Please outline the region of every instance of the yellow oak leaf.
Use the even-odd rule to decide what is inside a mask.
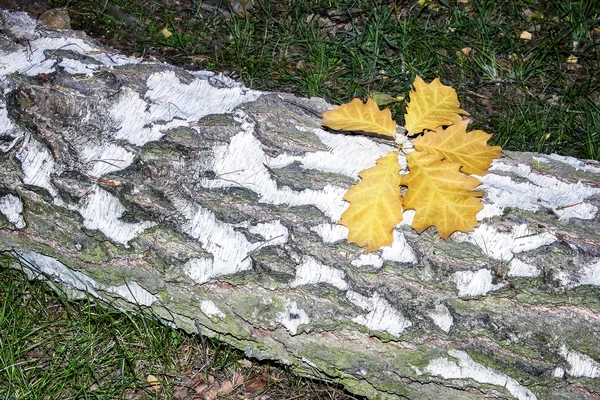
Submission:
[[[391,117],[391,111],[388,109],[380,110],[376,102],[372,99],[368,99],[365,105],[360,99],[356,98],[349,103],[337,107],[333,110],[323,113],[323,118],[322,125],[336,130],[359,131],[374,133],[389,137],[394,138],[396,133],[396,123]]]
[[[488,146],[487,143],[491,136],[483,131],[479,130],[472,131],[467,133],[467,126],[469,122],[461,120],[450,126],[445,129],[439,127],[434,131],[429,131],[414,140],[413,145],[416,150],[432,154],[436,154],[442,158],[450,162],[461,164],[461,172],[468,174],[484,175],[488,173],[488,169],[493,159],[501,157],[501,148],[498,146]]]
[[[467,176],[459,172],[460,164],[443,161],[436,155],[415,151],[407,155],[407,162],[410,172],[402,178],[402,184],[408,187],[407,193],[404,199],[404,208],[416,210],[412,226],[419,233],[430,226],[435,226],[442,238],[446,239],[455,231],[471,231],[477,225],[476,215],[483,207],[482,201],[476,197],[482,197],[482,192],[472,190],[481,183],[477,178]]]
[[[379,158],[375,167],[364,170],[360,173],[361,182],[350,188],[343,198],[350,203],[349,207],[342,215],[339,224],[344,225],[349,228],[348,241],[363,246],[367,245],[367,253],[378,249],[383,246],[393,244],[393,229],[402,219],[402,205],[400,187],[402,177],[399,173],[398,152],[389,152],[386,156]]]
[[[413,84],[413,88],[409,94],[410,100],[407,105],[405,117],[405,128],[409,137],[425,130],[433,130],[442,125],[450,125],[454,123],[460,118],[460,114],[468,115],[467,112],[459,108],[459,103],[456,91],[451,87],[443,85],[438,77],[428,85],[421,78],[417,76]]]

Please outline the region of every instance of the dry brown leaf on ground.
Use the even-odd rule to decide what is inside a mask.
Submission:
[[[214,384],[210,386],[206,392],[204,392],[204,399],[207,400],[212,400],[216,397],[217,397],[221,390],[221,388],[219,384],[218,383],[214,383]]]
[[[228,380],[227,380],[222,383],[221,388],[219,395],[225,396],[229,394],[233,391],[234,387],[232,381]]]
[[[245,381],[245,376],[239,373],[238,371],[234,371],[233,375],[232,380],[234,387],[237,387],[243,385]]]
[[[264,374],[262,374],[246,382],[245,387],[244,385],[245,390],[252,392],[258,392],[263,390],[266,388],[268,380],[268,375]]]

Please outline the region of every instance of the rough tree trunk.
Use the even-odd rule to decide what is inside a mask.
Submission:
[[[482,178],[486,197],[476,231],[441,240],[432,229],[418,236],[406,223],[396,228],[394,245],[369,255],[345,240],[346,230],[335,223],[346,206],[341,196],[357,179],[357,174],[394,147],[368,138],[328,133],[319,128],[320,114],[331,107],[322,100],[249,90],[223,76],[206,72],[188,72],[168,65],[148,64],[108,52],[81,33],[43,31],[24,14],[1,12],[0,54],[0,249],[14,252],[33,274],[70,289],[73,295],[86,291],[127,311],[144,304],[167,321],[193,333],[196,317],[206,333],[245,351],[249,357],[277,360],[301,374],[342,383],[352,392],[376,399],[477,399],[484,398],[551,399],[598,398],[600,391],[600,225],[599,220],[600,166],[567,157],[512,152],[493,163],[492,173]]]

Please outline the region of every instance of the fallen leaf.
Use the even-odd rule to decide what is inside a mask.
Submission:
[[[461,164],[461,172],[468,174],[484,175],[488,173],[488,169],[493,159],[501,157],[501,148],[498,146],[488,146],[487,142],[492,136],[480,130],[466,132],[469,121],[459,121],[455,124],[450,126],[445,129],[441,127],[434,131],[429,131],[414,140],[413,144],[416,150],[431,154],[435,154],[450,162]]]
[[[472,51],[472,48],[470,47],[463,47],[465,48],[461,49],[461,52],[466,56],[470,55]]]
[[[161,30],[161,34],[166,38],[168,38],[173,35],[172,34],[167,28],[163,28],[165,29]]]
[[[567,63],[574,64],[576,64],[578,61],[578,57],[574,56],[575,55],[571,55],[566,59]]]
[[[254,392],[258,392],[263,390],[267,387],[268,377],[264,375],[266,374],[261,374],[261,375],[250,380],[246,382],[245,386],[244,387],[247,391]]]
[[[194,391],[198,394],[202,394],[204,392],[208,389],[208,385],[206,384],[201,384],[195,387],[194,386]]]
[[[520,39],[525,40],[530,40],[532,39],[532,35],[531,33],[527,31],[522,31],[520,35]]]
[[[376,102],[378,106],[384,106],[395,103],[402,100],[385,93],[377,91],[373,91],[370,93],[370,97]]]
[[[468,115],[467,112],[459,108],[459,103],[456,91],[451,87],[443,85],[438,77],[429,84],[425,83],[421,78],[417,76],[413,84],[413,88],[409,94],[410,100],[407,105],[405,117],[405,128],[409,137],[425,130],[433,130],[442,125],[450,125],[460,119],[460,114]]]
[[[242,385],[245,381],[245,376],[241,374],[240,374],[236,371],[234,371],[232,380],[234,387],[237,387]]]
[[[460,164],[443,161],[436,155],[415,151],[407,155],[407,163],[410,171],[402,180],[402,184],[408,187],[404,202],[405,209],[415,209],[415,214],[412,226],[419,233],[430,226],[435,226],[440,236],[446,240],[455,231],[469,232],[477,225],[476,215],[483,207],[481,200],[482,192],[472,190],[481,183],[478,179],[459,173]]]
[[[203,394],[203,396],[205,400],[212,400],[218,395],[221,390],[221,388],[218,383],[213,383]]]
[[[229,380],[227,380],[222,383],[221,388],[220,395],[225,396],[229,394],[233,391],[234,387],[232,382]]]
[[[157,391],[159,390],[161,385],[159,379],[155,376],[151,374],[149,374],[146,379],[147,383],[149,383],[151,391],[152,390]]]
[[[396,123],[391,117],[391,111],[388,109],[380,110],[374,99],[368,99],[365,105],[360,99],[355,98],[349,103],[337,107],[333,110],[323,113],[323,118],[322,125],[336,130],[357,131],[371,132],[390,137],[395,137],[396,131]]]
[[[349,207],[342,215],[339,223],[349,228],[348,241],[363,246],[367,246],[367,254],[393,242],[393,236],[392,231],[397,224],[402,221],[402,207],[400,187],[401,182],[400,169],[397,152],[390,152],[386,155],[377,160],[376,166],[362,171],[359,175],[362,180],[347,191],[343,199],[351,203]]]

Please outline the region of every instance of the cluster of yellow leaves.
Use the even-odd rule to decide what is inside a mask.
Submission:
[[[485,175],[493,159],[501,156],[501,149],[497,146],[491,147],[486,144],[491,135],[479,130],[467,132],[468,120],[463,120],[461,116],[469,114],[460,108],[456,92],[453,88],[443,85],[438,78],[428,84],[418,77],[414,81],[405,115],[405,126],[408,136],[422,134],[413,140],[415,151],[407,155],[408,174],[401,176],[397,152],[391,152],[377,161],[376,166],[360,172],[361,182],[350,188],[343,198],[351,204],[343,214],[339,223],[349,228],[348,241],[363,246],[370,252],[393,242],[393,229],[402,219],[402,210],[415,209],[415,215],[412,226],[419,233],[430,226],[435,226],[442,238],[446,239],[455,231],[469,232],[477,225],[476,215],[483,207],[481,200],[482,192],[474,190],[481,182],[470,174]],[[323,125],[336,130],[365,131],[393,138],[396,134],[396,124],[389,109],[380,110],[375,101],[370,98],[365,105],[357,98],[324,114]],[[407,187],[406,195],[402,197],[401,186]]]

